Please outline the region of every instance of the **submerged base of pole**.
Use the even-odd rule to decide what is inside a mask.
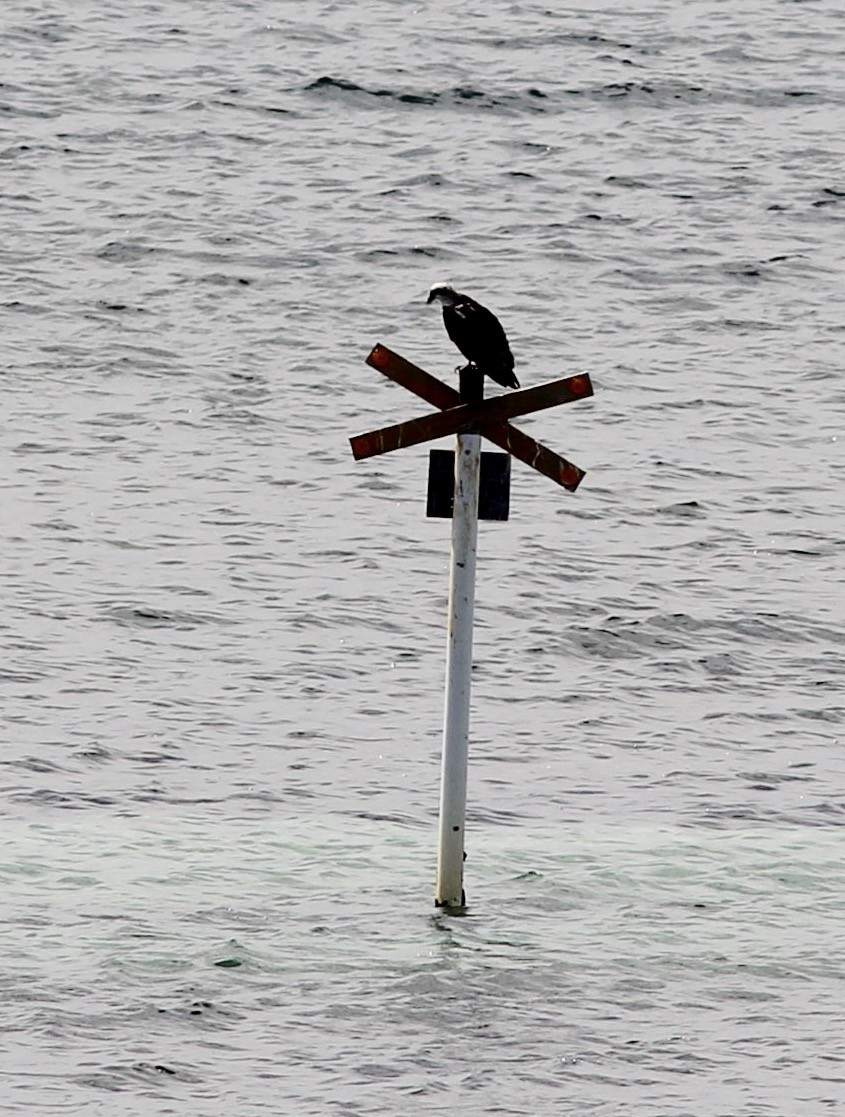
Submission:
[[[435,903],[438,907],[460,909],[466,904],[463,879],[466,798],[476,554],[481,445],[481,434],[459,434],[455,457],[455,486],[452,535],[447,655],[437,881]],[[483,397],[483,377],[474,369],[461,371],[461,402],[472,402]]]
[[[458,914],[463,914],[466,909],[466,903],[465,892],[462,891],[462,897],[460,903],[454,903],[435,899],[435,907],[447,913]]]

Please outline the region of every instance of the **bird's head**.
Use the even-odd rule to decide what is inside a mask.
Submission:
[[[427,301],[428,304],[438,301],[444,306],[450,306],[454,305],[458,297],[456,292],[450,284],[439,283],[432,286],[428,294]]]

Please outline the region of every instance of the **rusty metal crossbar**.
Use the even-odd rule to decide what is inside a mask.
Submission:
[[[589,376],[583,374],[486,400],[477,404],[461,404],[458,392],[384,346],[376,345],[366,362],[389,378],[440,409],[441,413],[428,415],[355,437],[350,440],[354,457],[358,460],[454,433],[478,432],[516,457],[570,491],[575,491],[584,475],[584,471],[511,425],[509,418],[592,396],[593,391]]]

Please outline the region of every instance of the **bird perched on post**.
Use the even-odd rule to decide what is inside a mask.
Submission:
[[[429,291],[427,302],[439,301],[442,305],[444,324],[449,337],[471,364],[500,385],[511,388],[520,388],[519,382],[513,372],[514,361],[504,330],[492,312],[470,297],[456,291],[449,284],[435,284]]]

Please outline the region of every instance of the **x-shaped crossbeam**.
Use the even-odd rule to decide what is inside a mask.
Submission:
[[[511,418],[591,396],[594,390],[586,373],[471,404],[462,404],[458,391],[381,345],[375,345],[366,362],[387,377],[442,410],[436,413],[350,438],[354,459],[359,460],[455,433],[478,432],[495,444],[570,491],[575,491],[584,475],[584,471],[511,425]]]

